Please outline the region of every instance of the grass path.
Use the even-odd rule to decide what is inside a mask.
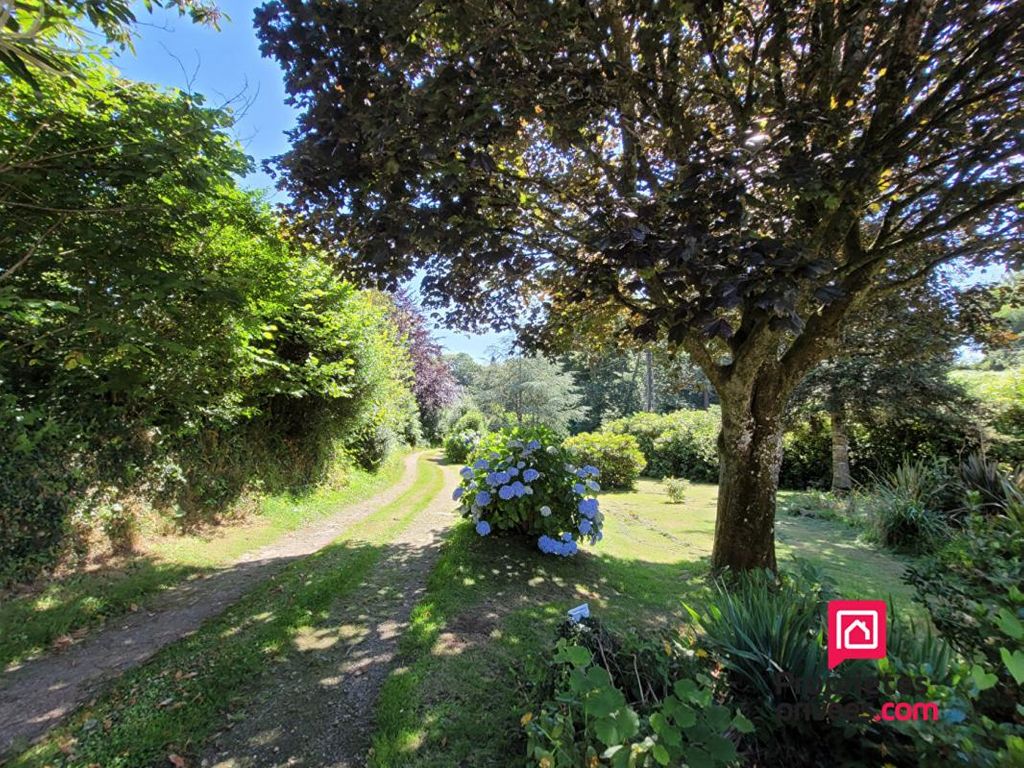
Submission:
[[[129,561],[118,560],[92,570],[50,580],[44,586],[0,597],[0,669],[7,668],[55,648],[63,648],[87,636],[97,626],[128,613],[148,609],[166,590],[234,563],[246,553],[259,549],[296,530],[326,518],[341,507],[367,500],[399,482],[405,470],[404,456],[395,455],[374,474],[354,467],[348,470],[343,487],[319,489],[305,496],[277,495],[263,499],[259,514],[239,523],[230,523],[188,535],[159,535],[153,530],[144,531],[141,552]]]
[[[605,540],[571,560],[543,556],[529,543],[497,538],[480,539],[466,522],[458,525],[444,545],[440,559],[401,642],[401,664],[385,685],[378,704],[378,724],[371,763],[376,768],[420,768],[463,765],[484,768],[517,764],[524,753],[520,720],[531,702],[531,684],[544,674],[543,661],[568,608],[587,600],[594,614],[624,630],[643,634],[647,628],[674,628],[685,624],[683,601],[699,601],[712,545],[717,488],[709,485],[691,485],[685,505],[670,504],[660,483],[643,480],[635,492],[605,494],[601,501],[606,514]],[[911,610],[908,588],[897,580],[906,561],[858,542],[854,531],[845,525],[815,519],[778,518],[780,565],[785,568],[790,553],[809,559],[832,576],[842,597],[885,598],[891,593],[899,610]]]
[[[140,664],[162,648],[197,629],[205,621],[220,614],[252,588],[284,569],[289,563],[323,549],[354,524],[403,498],[419,479],[417,469],[419,454],[411,454],[404,460],[404,472],[399,482],[365,501],[345,507],[311,525],[296,530],[259,549],[242,555],[233,563],[166,592],[146,610],[133,613],[99,631],[66,652],[31,660],[0,675],[0,754],[40,736],[87,699],[99,684]]]
[[[410,611],[423,594],[426,578],[437,559],[443,534],[456,520],[450,494],[459,481],[456,467],[444,467],[444,485],[425,508],[406,511],[398,520],[404,525],[382,550],[373,568],[366,573],[360,586],[336,600],[323,617],[295,634],[292,650],[251,700],[241,710],[229,713],[238,725],[218,735],[204,752],[203,764],[222,768],[256,768],[297,765],[361,768],[366,765],[378,694],[393,665],[401,635],[407,630]]]

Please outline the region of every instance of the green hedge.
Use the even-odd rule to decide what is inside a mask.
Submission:
[[[563,444],[577,466],[592,465],[600,469],[600,481],[603,488],[629,489],[633,488],[639,476],[648,463],[639,447],[637,439],[631,435],[595,432],[580,434],[566,439]]]
[[[656,478],[677,477],[697,482],[717,483],[719,472],[717,439],[721,421],[721,407],[714,405],[706,410],[686,409],[664,414],[638,413],[606,423],[602,428],[604,433],[633,436],[646,461],[646,474]],[[827,419],[799,423],[788,431],[784,438],[784,451],[779,487],[798,489],[813,487],[827,487],[831,476],[831,450]]]

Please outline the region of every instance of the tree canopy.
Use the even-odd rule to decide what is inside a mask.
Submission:
[[[836,346],[845,319],[867,296],[913,284],[937,265],[958,259],[976,262],[1020,256],[1024,35],[1024,6],[1015,2],[886,0],[859,3],[633,2],[472,3],[393,0],[308,5],[297,0],[273,0],[256,12],[264,51],[282,63],[291,100],[302,110],[290,151],[277,161],[301,231],[338,251],[341,267],[391,284],[423,269],[424,298],[458,325],[531,326],[526,339],[554,342],[601,330],[604,316],[624,317],[637,339],[665,338],[686,349],[716,387],[723,409],[723,482],[719,519],[759,521],[719,528],[714,562],[743,567],[775,564],[770,545],[782,407],[801,377]]]

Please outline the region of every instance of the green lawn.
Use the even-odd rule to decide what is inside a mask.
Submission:
[[[241,524],[218,527],[196,535],[149,537],[144,538],[144,553],[128,562],[53,581],[40,590],[0,602],[0,668],[40,652],[62,637],[80,634],[112,617],[143,608],[162,590],[235,561],[242,554],[270,543],[286,533],[337,510],[341,506],[365,500],[401,478],[404,456],[395,454],[376,474],[354,469],[349,472],[347,485],[339,489],[319,491],[300,497],[282,495],[269,497],[262,502],[260,514]]]
[[[79,711],[68,724],[52,732],[41,743],[11,760],[8,766],[102,766],[106,768],[138,768],[149,765],[167,765],[168,753],[189,754],[223,723],[223,715],[233,702],[242,701],[274,668],[275,662],[286,657],[302,633],[311,631],[335,603],[360,585],[364,576],[386,552],[390,541],[442,490],[443,473],[433,461],[420,460],[414,484],[397,499],[356,524],[333,544],[295,563],[256,588],[222,616],[204,625],[199,631],[157,654],[151,661],[125,674],[98,702]]]
[[[541,555],[533,543],[512,538],[478,537],[468,523],[460,521],[449,535],[401,642],[401,660],[381,691],[370,764],[379,767],[509,766],[523,754],[520,720],[531,702],[531,682],[541,677],[545,656],[567,609],[586,600],[594,614],[623,629],[642,632],[647,628],[684,628],[683,601],[698,599],[704,587],[714,525],[715,486],[691,485],[685,505],[670,504],[659,483],[644,480],[635,492],[604,494],[602,504],[607,516],[604,541],[571,560]],[[125,675],[108,693],[36,747],[14,759],[11,766],[138,766],[160,765],[170,751],[194,757],[212,733],[225,724],[228,713],[249,699],[301,636],[323,621],[334,601],[345,599],[387,550],[388,543],[441,488],[441,471],[431,462],[421,460],[415,485],[402,498],[371,516],[333,546],[292,566],[194,635],[166,649],[146,665]],[[909,592],[897,581],[903,561],[858,542],[855,528],[838,522],[780,516],[777,527],[782,564],[792,552],[815,562],[834,576],[845,597],[893,597],[898,606],[908,607]],[[61,747],[71,750],[71,758],[60,758]]]
[[[513,540],[477,537],[468,524],[460,525],[452,535],[431,578],[426,596],[415,611],[412,629],[403,640],[404,663],[387,683],[378,704],[379,726],[375,737],[374,766],[385,768],[467,765],[508,766],[511,756],[523,755],[520,722],[530,699],[529,681],[539,676],[538,660],[543,658],[567,609],[588,600],[592,613],[628,630],[684,624],[683,600],[694,598],[702,586],[713,539],[716,486],[691,485],[685,504],[671,504],[658,482],[643,480],[634,493],[604,494],[602,504],[607,516],[604,541],[571,561],[542,555],[527,544]],[[908,589],[898,580],[904,561],[858,542],[856,530],[842,523],[780,516],[777,522],[779,560],[783,567],[791,553],[813,561],[833,576],[843,597],[894,597],[896,604],[910,610]]]

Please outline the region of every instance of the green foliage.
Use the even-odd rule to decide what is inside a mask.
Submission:
[[[464,463],[468,460],[469,455],[474,451],[481,438],[480,432],[472,431],[460,431],[450,433],[444,440],[443,448],[446,461],[453,464]]]
[[[926,552],[932,550],[949,536],[949,520],[943,506],[948,495],[949,481],[942,463],[906,459],[893,471],[880,478],[875,485],[869,507],[871,534],[876,541],[897,550],[912,552]]]
[[[827,422],[814,416],[797,421],[789,426],[783,437],[783,459],[780,471],[779,487],[796,489],[819,488],[829,488],[831,481],[832,465],[831,438]]]
[[[0,198],[17,213],[0,218],[0,242],[9,265],[0,278],[0,442],[5,482],[0,488],[0,507],[12,522],[0,569],[5,579],[26,577],[58,555],[66,515],[74,509],[84,512],[100,486],[107,502],[131,493],[186,525],[213,517],[247,491],[302,489],[325,479],[332,464],[349,454],[366,466],[376,466],[391,445],[416,433],[416,406],[408,384],[409,361],[390,319],[387,299],[342,282],[318,254],[295,243],[266,204],[236,188],[231,176],[247,169],[248,161],[228,135],[230,114],[203,106],[201,97],[120,81],[98,68],[84,85],[41,77],[42,97],[21,80],[0,80],[0,98],[16,118],[0,124]]]
[[[508,428],[483,436],[469,457],[472,466],[461,469],[463,482],[455,492],[455,499],[459,500],[463,516],[472,518],[481,537],[492,533],[513,531],[538,537],[538,546],[543,552],[568,556],[577,553],[576,541],[588,538],[594,544],[600,539],[603,520],[595,494],[601,488],[594,478],[600,471],[593,467],[577,468],[555,432],[542,426]]]
[[[629,489],[633,488],[639,476],[646,466],[646,460],[640,450],[637,441],[632,435],[601,432],[577,434],[565,440],[563,447],[568,451],[572,462],[578,466],[591,465],[595,466],[601,471],[601,483],[604,488]]]
[[[527,752],[531,762],[550,768],[607,765],[618,767],[684,765],[713,767],[733,764],[737,758],[734,733],[749,733],[753,726],[744,716],[714,701],[712,680],[701,672],[686,674],[680,663],[668,664],[661,643],[649,641],[635,650],[606,645],[608,636],[597,623],[589,623],[575,632],[577,639],[562,638],[557,642],[551,663],[553,683],[537,714],[531,712],[522,718],[528,737]]]
[[[29,577],[50,563],[60,554],[73,506],[73,494],[82,488],[81,468],[74,463],[65,463],[60,454],[63,444],[59,428],[44,417],[40,410],[19,408],[15,397],[0,393],[0,532],[0,584]]]
[[[1012,702],[1009,712],[994,711],[991,705],[998,679],[987,664],[958,656],[942,636],[936,636],[930,626],[894,621],[889,626],[886,658],[877,662],[880,700],[895,704],[929,702],[938,705],[941,720],[893,720],[886,723],[882,736],[886,753],[899,764],[916,765],[953,765],[989,767],[1019,765],[1024,752],[1024,727],[1014,721]]]
[[[37,78],[42,73],[57,73],[63,76],[84,76],[92,58],[74,49],[98,30],[111,43],[124,48],[131,48],[136,18],[129,0],[21,0],[5,5],[0,17],[0,73],[20,79],[37,88],[39,84]],[[175,7],[180,15],[189,15],[194,22],[217,26],[221,15],[215,5],[202,0],[174,0],[170,2],[148,0],[142,4],[150,11],[155,7]]]
[[[967,456],[959,466],[959,479],[968,502],[973,511],[991,514],[999,514],[1005,512],[1008,506],[1024,504],[1024,491],[1021,487],[1022,476],[1018,473],[1012,474],[1006,471],[995,462],[980,453],[974,453]]]
[[[715,482],[718,476],[717,438],[721,420],[720,409],[715,405],[706,410],[681,410],[667,414],[639,413],[610,422],[602,428],[614,434],[628,434],[635,438],[648,463],[647,471],[655,477],[676,476],[699,482]]]
[[[667,494],[672,503],[681,504],[685,502],[687,492],[689,484],[687,480],[679,478],[668,477],[664,481]]]
[[[998,684],[982,699],[982,707],[989,714],[1009,719],[1024,687],[1023,655],[1020,649],[1024,638],[1024,511],[1011,508],[1005,516],[971,516],[957,535],[941,549],[911,566],[904,579],[916,589],[916,600],[926,607],[935,627],[967,658],[981,661],[998,676]]]
[[[703,642],[728,673],[730,690],[742,699],[751,699],[764,705],[795,701],[798,691],[789,684],[780,688],[778,681],[780,675],[803,681],[799,695],[821,693],[828,675],[824,638],[825,628],[824,611],[826,602],[833,594],[834,584],[808,564],[797,560],[798,570],[794,573],[773,574],[764,570],[724,576],[713,583],[711,594],[702,610],[687,606],[691,618],[703,633]]]

